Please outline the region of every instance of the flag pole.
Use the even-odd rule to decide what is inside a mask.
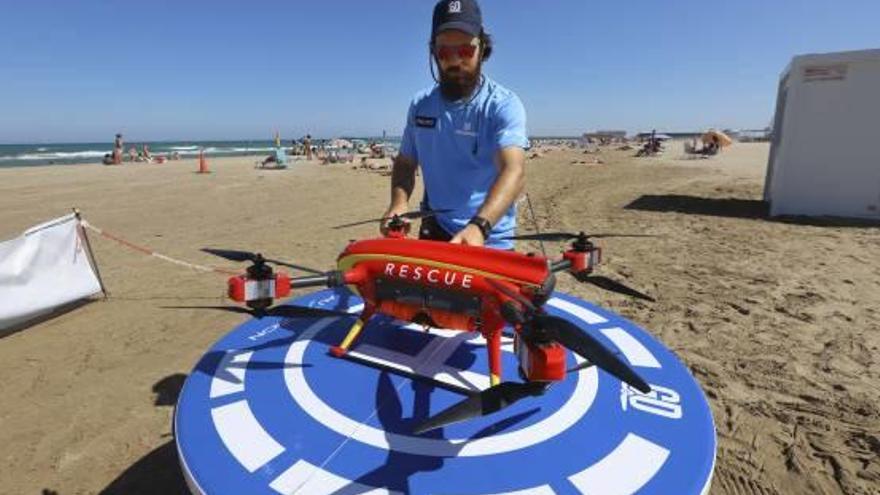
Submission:
[[[105,300],[108,300],[109,293],[106,289],[102,279],[98,265],[92,249],[90,243],[87,233],[81,224],[82,219],[81,217],[81,213],[78,208],[74,207],[72,209],[77,221],[77,230],[84,241],[89,261],[95,273]]]

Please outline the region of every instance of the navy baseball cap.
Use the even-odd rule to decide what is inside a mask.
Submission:
[[[482,31],[482,16],[480,8],[475,0],[440,0],[435,6],[433,14],[432,41],[439,32],[452,29],[462,31],[477,37]]]

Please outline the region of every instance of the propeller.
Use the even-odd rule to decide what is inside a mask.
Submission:
[[[348,312],[301,306],[280,305],[260,310],[236,306],[165,306],[164,309],[208,309],[232,312],[242,314],[246,314],[258,319],[265,317],[265,316],[287,318],[318,318],[334,316],[352,316]]]
[[[521,337],[528,342],[555,341],[587,361],[567,370],[570,373],[594,365],[643,393],[651,392],[650,385],[643,379],[621,358],[606,347],[594,337],[569,321],[546,313],[521,294],[502,283],[493,279],[486,279],[488,283],[502,293],[520,304],[522,310],[517,309],[509,301],[502,306],[502,314],[510,321],[516,322],[522,325]],[[549,384],[544,382],[503,382],[479,393],[472,395],[423,422],[413,432],[417,434],[472,418],[483,416],[499,411],[524,398],[543,394]]]
[[[501,410],[526,397],[541,395],[547,387],[546,383],[529,382],[525,383],[509,382],[503,382],[475,394],[460,402],[429,418],[414,428],[413,433],[418,434],[476,417],[485,416]]]
[[[266,262],[287,267],[309,273],[320,275],[326,274],[324,272],[307,267],[286,262],[270,258],[264,258],[261,254],[248,251],[210,248],[204,248],[200,250],[231,261],[241,262],[250,261],[255,263]]]
[[[632,370],[630,366],[591,335],[565,319],[547,314],[522,295],[503,284],[492,279],[486,279],[488,283],[501,292],[520,303],[523,307],[525,314],[519,317],[523,320],[523,330],[522,337],[526,340],[555,340],[565,347],[616,377],[644,393],[651,392],[648,384]]]
[[[389,218],[393,221],[395,218],[400,219],[408,219],[412,220],[432,216],[439,214],[452,212],[454,210],[448,209],[443,209],[439,210],[419,210],[407,212],[400,214],[396,214]],[[335,229],[340,229],[377,222],[389,220],[388,216],[380,218],[376,218],[332,227]]]
[[[255,253],[247,251],[210,248],[204,248],[200,250],[231,261],[243,262],[246,261],[251,261],[255,262],[262,257],[259,253]]]
[[[592,363],[588,361],[584,361],[571,368],[567,369],[566,372],[568,374],[578,372],[584,369],[594,366],[594,363]]]
[[[575,239],[606,238],[629,238],[656,237],[656,235],[646,234],[615,234],[609,233],[587,234],[583,232],[576,233],[556,232],[548,232],[550,233],[528,234],[512,236],[500,238],[506,240],[532,240],[553,242],[554,241],[565,241]]]
[[[566,319],[546,314],[536,314],[531,319],[531,328],[527,328],[523,338],[529,339],[531,333],[543,331],[549,337],[600,368],[643,393],[647,393],[651,391],[650,387],[631,367],[594,337]]]
[[[575,274],[576,280],[584,283],[588,283],[603,289],[625,295],[652,302],[656,302],[655,298],[607,277],[599,275],[590,275],[585,273]]]

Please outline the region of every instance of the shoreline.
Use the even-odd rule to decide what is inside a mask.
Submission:
[[[8,168],[53,165],[76,165],[84,163],[94,163],[101,164],[105,154],[113,155],[113,144],[105,142],[77,143],[0,144],[0,168]],[[175,152],[182,158],[197,157],[200,150],[213,157],[241,157],[267,155],[275,149],[274,140],[232,140],[228,141],[142,141],[126,142],[123,148],[124,163],[133,163],[126,160],[129,151],[133,146],[139,153],[146,144],[154,157],[165,156],[167,160]],[[399,138],[389,138],[384,141],[380,138],[350,138],[351,142],[356,142],[362,145],[373,142],[384,143],[393,147],[399,145]],[[332,149],[333,139],[314,139],[312,143],[315,147],[331,144],[328,149]],[[295,145],[292,140],[282,140],[281,147],[291,154]]]

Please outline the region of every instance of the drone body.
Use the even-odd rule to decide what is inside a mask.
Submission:
[[[363,299],[365,307],[343,340],[329,350],[335,357],[345,357],[372,316],[378,313],[425,326],[480,333],[486,339],[490,374],[490,387],[429,419],[416,429],[418,433],[476,416],[492,413],[524,397],[543,394],[550,384],[565,379],[568,349],[587,361],[575,369],[595,365],[643,392],[651,391],[649,385],[622,360],[587,332],[568,321],[545,313],[542,308],[555,287],[555,272],[567,271],[578,277],[589,275],[600,258],[600,250],[583,234],[547,234],[560,239],[575,239],[557,262],[538,255],[434,241],[407,239],[399,221],[385,238],[352,241],[338,257],[336,271],[295,278],[273,271],[267,262],[302,268],[246,252],[209,249],[205,250],[230,259],[254,261],[245,274],[229,278],[229,294],[231,298],[252,308],[256,317],[271,313],[273,299],[286,296],[295,288],[345,285]],[[508,323],[514,330],[514,348],[518,363],[518,373],[524,382],[502,382],[501,339],[503,330]],[[630,294],[647,298],[636,291],[621,286]],[[608,279],[604,279],[603,286],[609,289]],[[536,236],[521,236],[532,240]]]
[[[335,355],[342,356],[350,347],[363,325],[374,313],[379,312],[404,321],[419,323],[431,327],[480,332],[487,341],[489,356],[491,385],[497,385],[501,378],[500,348],[502,331],[507,322],[500,308],[503,304],[512,302],[513,298],[498,290],[498,283],[540,305],[548,298],[555,284],[555,279],[545,258],[513,252],[430,241],[388,238],[351,242],[338,258],[338,266],[350,288],[363,298],[365,306],[360,322],[356,322],[352,332],[341,345],[331,349]],[[520,343],[518,332],[515,336],[518,356],[525,365],[520,371],[528,381],[548,382],[563,379],[565,370],[565,349],[555,343],[533,344]]]

